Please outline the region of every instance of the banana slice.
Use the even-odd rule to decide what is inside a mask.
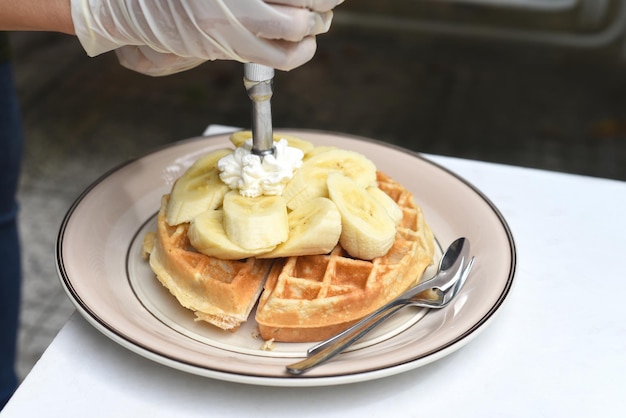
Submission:
[[[247,140],[252,138],[252,132],[250,131],[237,131],[230,135],[229,139],[234,146],[236,147],[240,147],[244,145],[244,144]]]
[[[166,210],[166,222],[172,226],[191,221],[197,215],[209,209],[214,209],[220,206],[224,195],[231,189],[220,180],[217,165],[218,160],[232,152],[232,149],[219,149],[200,158],[180,177],[176,181],[172,189],[171,194]]]
[[[314,148],[313,143],[290,135],[280,134],[274,133],[273,138],[274,142],[279,142],[281,139],[285,139],[290,147],[297,148],[301,150],[305,153],[309,151]],[[232,134],[229,139],[233,144],[237,147],[243,146],[246,141],[252,138],[252,131],[239,131]]]
[[[336,149],[338,149],[337,147],[333,146],[317,146],[312,149],[308,151],[304,154],[303,161],[305,161],[311,158],[316,155],[320,154],[320,153]]]
[[[385,255],[394,243],[396,232],[396,225],[383,206],[363,187],[350,178],[339,173],[331,173],[328,177],[328,188],[330,197],[337,207],[341,215],[342,221],[342,230],[339,242],[346,251],[353,257],[366,260]]]
[[[188,237],[192,246],[198,251],[206,255],[215,257],[225,260],[237,260],[255,256],[261,253],[269,252],[275,247],[270,247],[253,250],[249,250],[245,249],[231,241],[226,234],[223,222],[225,212],[221,209],[216,210],[209,210],[195,217],[190,223],[188,231]]]
[[[234,190],[226,193],[223,200],[224,220],[224,229],[229,239],[242,248],[249,250],[258,250],[275,246],[287,240],[289,231],[287,209],[285,199],[281,196],[268,196],[248,197],[242,196],[238,191]]]
[[[403,212],[399,205],[387,194],[377,186],[371,186],[366,189],[379,203],[381,203],[389,215],[396,225],[400,224],[402,220],[403,216]]]
[[[303,163],[286,185],[283,191],[283,196],[286,200],[288,208],[293,210],[303,203],[316,197],[328,197],[327,176],[333,172],[339,172],[349,177],[362,188],[376,184],[376,168],[373,162],[356,152],[338,149],[330,149],[313,156]]]
[[[288,214],[289,228],[289,238],[269,253],[260,255],[259,258],[271,258],[322,254],[327,254],[337,245],[342,229],[341,216],[335,204],[328,198],[318,197],[303,204]]]

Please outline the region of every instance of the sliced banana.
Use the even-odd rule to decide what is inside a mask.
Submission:
[[[252,132],[250,131],[239,131],[232,133],[229,138],[232,144],[236,147],[240,147],[244,145],[244,144],[247,140],[252,138]]]
[[[289,238],[283,243],[278,245],[273,251],[259,256],[259,258],[271,258],[321,254],[328,254],[338,243],[342,228],[341,216],[335,204],[328,198],[318,197],[303,204],[288,214],[289,226]]]
[[[308,151],[304,154],[303,161],[305,161],[323,152],[329,151],[331,150],[338,149],[337,147],[333,146],[317,146],[312,149]]]
[[[248,197],[242,196],[238,191],[234,190],[226,193],[223,200],[224,220],[224,227],[227,237],[236,244],[247,250],[258,250],[275,246],[287,240],[289,232],[287,209],[285,199],[281,196],[268,196]]]
[[[339,173],[331,173],[328,177],[328,188],[330,197],[337,207],[341,215],[342,221],[342,230],[339,242],[342,246],[352,257],[368,260],[385,255],[394,243],[396,232],[396,225],[382,205],[362,186],[350,178]]]
[[[313,156],[303,163],[286,185],[283,191],[283,196],[286,200],[288,208],[293,210],[303,203],[316,197],[328,197],[327,176],[333,172],[339,172],[349,177],[362,188],[376,184],[376,168],[374,163],[361,154],[356,152],[338,149],[330,149]]]
[[[273,135],[273,139],[276,143],[282,139],[285,139],[290,147],[297,148],[301,150],[305,153],[309,151],[314,148],[313,143],[300,138],[289,135],[274,133]],[[239,131],[232,134],[229,139],[233,144],[237,147],[243,146],[246,141],[252,138],[252,131]]]
[[[275,133],[273,137],[275,142],[281,139],[287,140],[288,145],[292,147],[300,149],[304,154],[314,148],[314,144],[312,142],[293,136],[279,133]]]
[[[172,226],[191,221],[197,215],[209,209],[214,209],[220,206],[224,195],[231,189],[220,180],[217,162],[223,157],[232,152],[232,149],[219,149],[200,158],[180,177],[176,181],[172,189],[171,194],[166,210],[166,222]]]
[[[274,247],[261,248],[256,250],[249,250],[245,249],[231,241],[226,234],[223,223],[224,213],[222,209],[206,211],[196,217],[191,222],[188,231],[188,237],[192,246],[198,251],[204,254],[226,260],[233,260],[242,259],[258,255],[272,250]]]
[[[396,225],[400,224],[404,215],[402,210],[395,200],[378,187],[374,186],[371,186],[366,189],[379,203],[381,203],[389,215]]]

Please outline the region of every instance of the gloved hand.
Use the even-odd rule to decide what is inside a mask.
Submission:
[[[151,75],[162,75],[189,69],[205,61],[223,59],[257,63],[283,70],[288,70],[298,67],[312,58],[316,48],[315,36],[328,31],[332,18],[332,9],[344,0],[71,0],[72,17],[76,33],[88,55],[93,56],[115,49],[122,64],[132,69]]]
[[[146,75],[155,76],[163,76],[173,74],[191,69],[207,61],[206,59],[191,57],[183,57],[170,53],[161,53],[156,51],[145,45],[139,46],[125,46],[115,50],[119,63],[123,66],[129,69]]]

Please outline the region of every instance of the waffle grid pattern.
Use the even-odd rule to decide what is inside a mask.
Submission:
[[[403,218],[399,226],[394,244],[387,254],[370,261],[358,260],[351,257],[338,245],[329,255],[291,257],[275,265],[265,285],[265,291],[261,297],[256,317],[263,338],[279,341],[312,341],[330,336],[364,316],[417,282],[432,258],[434,248],[432,234],[424,221],[421,209],[416,205],[412,194],[398,183],[379,171],[377,178],[380,188],[399,204],[403,211]]]

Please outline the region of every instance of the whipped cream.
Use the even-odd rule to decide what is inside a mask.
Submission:
[[[252,138],[241,146],[236,148],[234,152],[220,159],[217,164],[221,180],[232,189],[238,189],[243,196],[254,197],[265,195],[281,195],[285,185],[293,175],[294,171],[302,165],[303,153],[300,149],[288,146],[288,142],[284,139],[274,142],[275,153],[261,157],[252,153]]]

